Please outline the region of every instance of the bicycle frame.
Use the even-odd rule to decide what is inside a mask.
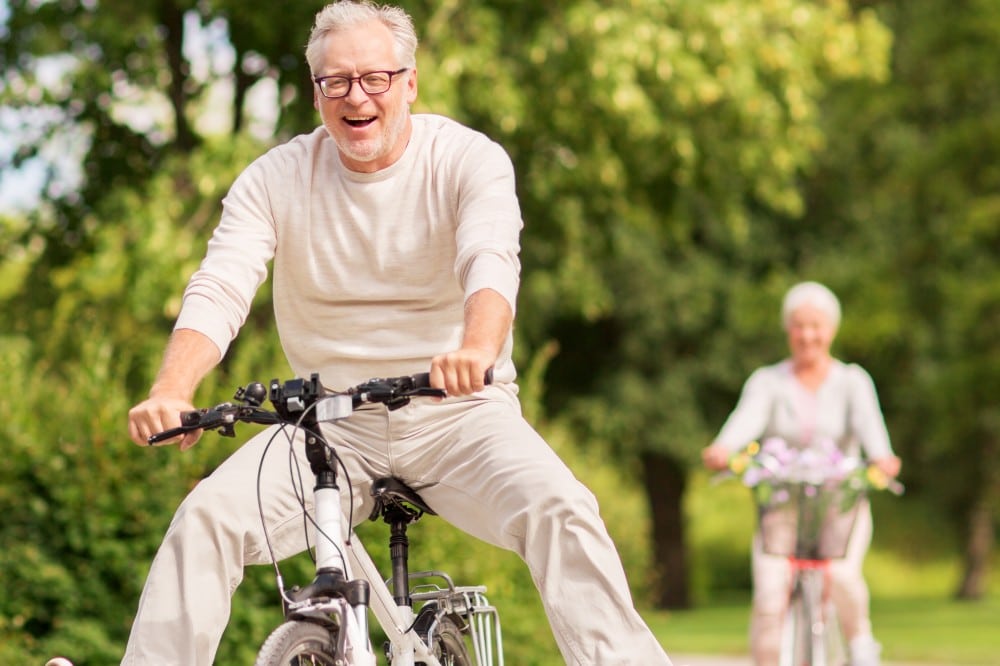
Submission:
[[[370,607],[389,640],[391,666],[413,666],[418,662],[431,666],[442,666],[428,644],[413,630],[416,618],[412,600],[438,603],[438,613],[456,612],[468,621],[474,656],[479,666],[503,666],[501,630],[497,610],[486,601],[484,586],[456,587],[446,573],[434,571],[410,573],[394,571],[393,586],[397,594],[393,595],[352,527],[349,540],[343,538],[343,513],[336,478],[336,463],[330,459],[329,448],[321,432],[320,423],[334,423],[353,414],[352,396],[339,394],[316,399],[314,410],[305,412],[298,422],[305,433],[306,454],[316,478],[314,494],[316,567],[316,580],[304,590],[326,592],[332,587],[342,594],[326,599],[324,594],[310,595],[301,601],[286,598],[286,619],[311,619],[326,625],[331,614],[339,618],[338,650],[355,666],[374,666],[376,662],[370,641],[367,612]],[[436,577],[445,581],[446,586],[426,589],[410,597],[409,580]],[[432,636],[438,617],[427,633]]]
[[[417,660],[430,666],[441,666],[439,661],[430,651],[428,647],[411,628],[416,616],[412,606],[397,604],[370,556],[359,539],[354,536],[352,530],[352,537],[346,549],[350,562],[362,579],[367,580],[372,589],[371,609],[388,638],[392,652],[390,656],[392,666],[412,666]],[[445,573],[424,571],[411,573],[410,578],[441,577],[447,581],[448,587],[412,595],[414,600],[444,602],[448,608],[465,607],[471,618],[470,627],[476,661],[481,666],[503,666],[502,643],[498,612],[486,600],[484,586],[456,587]]]
[[[378,507],[372,518],[381,515],[393,528],[390,544],[394,575],[385,581],[352,528],[346,533],[337,478],[338,459],[323,435],[321,425],[350,417],[359,404],[382,403],[391,410],[404,406],[414,396],[444,396],[443,390],[430,388],[427,373],[407,377],[368,380],[345,393],[326,394],[316,373],[308,380],[271,381],[269,393],[261,383],[251,383],[236,392],[238,404],[224,403],[213,408],[182,413],[182,425],[148,437],[150,445],[196,430],[217,429],[222,435],[234,436],[234,423],[284,424],[304,434],[306,456],[315,479],[313,516],[306,515],[313,525],[316,567],[316,578],[304,588],[285,589],[280,572],[275,564],[279,591],[284,606],[286,622],[269,637],[262,650],[286,650],[283,641],[304,641],[311,647],[326,632],[337,634],[336,663],[346,666],[375,666],[376,660],[369,636],[368,612],[370,608],[389,639],[391,666],[444,666],[434,653],[438,650],[465,664],[473,655],[477,666],[503,666],[502,642],[498,611],[486,599],[484,586],[458,587],[441,571],[408,572],[406,526],[431,510],[416,493],[394,478],[373,480],[373,496],[378,486]],[[423,584],[410,591],[412,580],[438,578],[445,584]],[[268,395],[274,412],[259,407]],[[468,655],[464,635],[472,641],[472,655]],[[413,601],[424,602],[417,614]],[[486,383],[492,382],[492,372],[486,372]]]

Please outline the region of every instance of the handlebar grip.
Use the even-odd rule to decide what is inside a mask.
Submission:
[[[216,412],[205,409],[181,412],[180,417],[182,425],[150,436],[147,440],[148,445],[152,445],[202,428],[214,427],[221,422],[221,416]]]
[[[180,426],[158,433],[154,434],[147,438],[147,444],[152,445],[187,433],[191,431],[191,427]]]
[[[413,387],[417,389],[426,388],[430,388],[430,384],[429,373],[417,373],[419,374],[412,375]],[[493,374],[494,370],[493,367],[489,367],[484,374],[484,383],[487,385],[492,385],[494,376]]]

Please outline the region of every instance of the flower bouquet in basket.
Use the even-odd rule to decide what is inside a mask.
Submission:
[[[874,466],[869,466],[859,457],[845,455],[832,440],[821,440],[808,447],[793,447],[781,438],[772,437],[751,444],[730,458],[729,468],[752,492],[757,505],[764,551],[768,553],[810,559],[843,558],[860,502],[870,489],[896,489],[897,483]]]

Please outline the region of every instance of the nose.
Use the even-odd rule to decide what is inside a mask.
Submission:
[[[363,103],[369,96],[363,89],[359,80],[353,80],[348,94],[345,98],[345,100],[353,104]]]

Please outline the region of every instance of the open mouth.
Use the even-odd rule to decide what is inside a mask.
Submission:
[[[366,127],[371,124],[376,120],[376,116],[345,116],[344,121],[351,126],[355,128],[361,128]]]

